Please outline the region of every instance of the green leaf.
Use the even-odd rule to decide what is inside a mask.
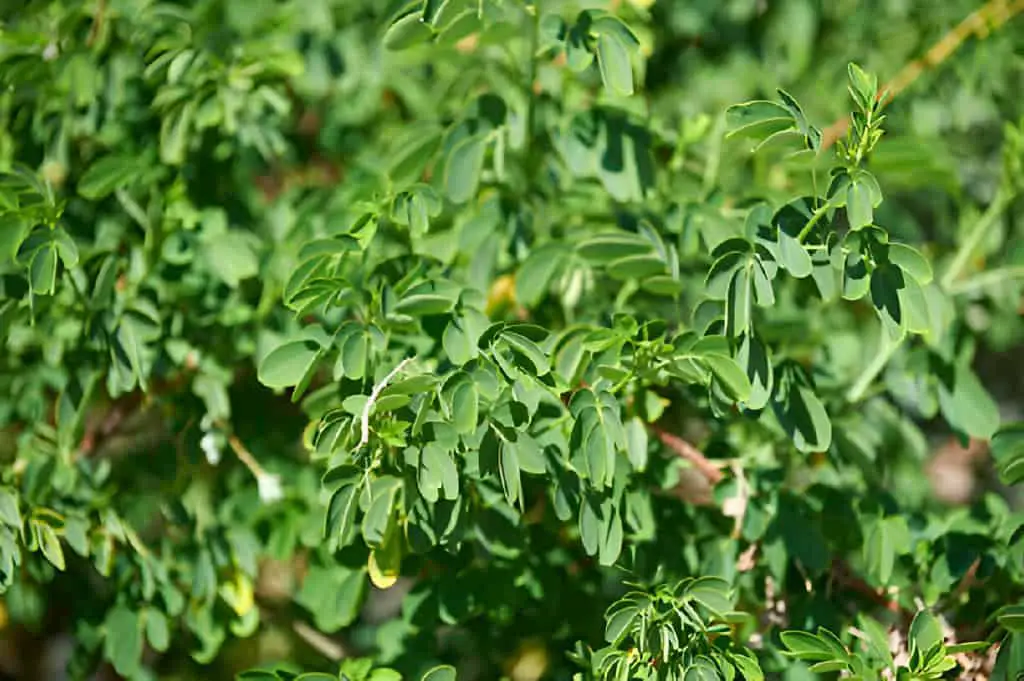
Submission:
[[[159,147],[160,158],[163,163],[172,166],[178,166],[184,164],[187,148],[188,139],[195,109],[195,100],[190,100],[173,109],[171,113],[161,120]]]
[[[90,165],[79,180],[77,187],[79,194],[90,200],[98,200],[123,187],[137,179],[140,167],[138,158],[125,155],[111,154],[102,157]]]
[[[646,426],[640,418],[635,416],[628,421],[625,425],[627,452],[630,462],[634,470],[638,471],[642,471],[646,469],[648,461],[648,435]]]
[[[725,390],[730,397],[739,402],[745,402],[751,397],[752,386],[744,368],[734,359],[728,356],[714,353],[709,353],[702,356],[702,357],[715,378]]]
[[[452,298],[446,295],[434,293],[417,293],[405,297],[396,303],[393,308],[394,312],[413,316],[425,316],[446,314],[453,309],[455,302]]]
[[[810,256],[807,251],[796,238],[780,228],[778,236],[780,263],[791,275],[797,278],[804,278],[811,275],[813,270],[813,264]]]
[[[809,671],[818,674],[832,672],[848,671],[849,667],[848,663],[844,660],[830,660],[828,661],[819,662],[809,667]]]
[[[259,272],[259,263],[250,241],[243,233],[231,230],[205,240],[204,256],[211,271],[231,288],[236,288],[241,281],[256,276]]]
[[[895,337],[899,337],[907,325],[906,314],[903,308],[900,295],[901,290],[905,288],[905,279],[900,269],[888,264],[884,264],[875,268],[870,277],[870,286],[871,300],[879,316],[883,323]]]
[[[873,210],[871,189],[865,183],[857,181],[854,177],[851,181],[847,190],[846,205],[847,216],[851,229],[858,230],[873,224]]]
[[[639,613],[639,608],[632,606],[617,609],[606,621],[605,634],[605,640],[609,643],[616,644],[622,640],[631,628]]]
[[[745,405],[748,409],[759,410],[767,406],[774,388],[774,371],[767,346],[755,334],[747,333],[742,336],[738,350],[736,360],[738,365],[743,368],[751,387]]]
[[[898,291],[899,306],[904,318],[904,322],[908,331],[915,333],[926,334],[931,332],[932,328],[931,312],[925,292],[914,278],[904,277],[903,286]]]
[[[614,15],[605,13],[597,13],[592,15],[593,19],[591,27],[594,32],[599,34],[608,33],[616,35],[629,50],[636,50],[640,48],[641,44],[635,33],[630,28],[626,23]]]
[[[168,620],[164,612],[151,608],[146,610],[145,619],[145,626],[146,638],[153,649],[159,652],[165,652],[169,648],[170,642],[170,634]]]
[[[104,621],[104,656],[114,667],[118,674],[124,677],[131,677],[139,671],[143,646],[143,629],[139,614],[120,603],[108,612]]]
[[[690,583],[685,593],[717,616],[721,616],[732,609],[732,600],[729,595],[730,589],[729,583],[723,579],[716,577],[701,577]]]
[[[921,610],[915,616],[909,628],[908,636],[911,655],[916,650],[922,653],[929,651],[934,647],[940,645],[944,639],[941,625],[936,617],[930,612],[926,610]]]
[[[579,468],[584,471],[594,487],[599,488],[611,485],[615,466],[615,454],[625,448],[625,434],[614,399],[607,393],[588,390],[579,390],[570,401],[570,411],[576,418],[570,438],[570,449],[579,460]],[[594,548],[596,553],[596,542]]]
[[[849,253],[846,257],[843,265],[842,282],[842,297],[847,300],[858,300],[862,298],[869,292],[871,284],[871,274],[863,257],[856,253]]]
[[[952,368],[939,383],[939,404],[943,415],[950,426],[972,437],[988,440],[995,434],[1000,424],[1000,416],[997,404],[981,383],[970,367],[960,364]]]
[[[576,247],[577,255],[595,265],[604,264],[629,256],[642,255],[648,255],[652,253],[652,245],[638,235],[625,232],[606,232],[594,235],[580,242]]]
[[[603,82],[608,89],[618,95],[625,96],[632,95],[634,91],[633,78],[629,50],[618,35],[614,33],[608,32],[599,34],[597,38],[597,56]]]
[[[9,259],[13,259],[18,253],[30,229],[30,223],[17,214],[6,214],[0,213],[0,265]]]
[[[398,671],[387,668],[378,668],[373,670],[367,680],[368,681],[403,681],[403,676]]]
[[[37,249],[30,262],[29,269],[29,279],[33,292],[42,295],[50,295],[54,293],[56,288],[57,262],[57,253],[56,248],[52,243]]]
[[[439,665],[426,672],[420,681],[456,681],[456,672],[455,668],[449,665]]]
[[[318,629],[328,633],[334,633],[354,622],[364,602],[367,589],[366,573],[361,569],[349,569],[340,565],[323,566],[314,564],[310,567],[303,580],[301,588],[295,598],[296,602],[311,613]]]
[[[744,681],[764,681],[764,674],[756,657],[751,653],[749,657],[741,654],[737,654],[730,657],[730,659],[744,678]]]
[[[450,0],[426,0],[423,7],[422,16],[423,21],[431,23],[433,25],[443,16],[446,8],[449,4]]]
[[[683,677],[683,681],[722,681],[722,678],[717,669],[710,661],[699,659],[687,668]]]
[[[356,515],[358,507],[358,496],[361,488],[359,484],[352,483],[340,487],[334,491],[330,499],[325,517],[324,536],[327,540],[336,539],[338,548],[346,546],[354,539],[356,527]]]
[[[547,292],[553,279],[563,267],[567,259],[568,251],[565,244],[554,242],[533,250],[520,267],[516,275],[515,285],[516,289],[516,299],[519,304],[528,308],[536,306]]]
[[[373,548],[379,548],[383,543],[392,518],[392,511],[398,489],[398,484],[394,484],[378,490],[372,499],[364,517],[362,525],[362,535],[367,544]]]
[[[577,73],[584,71],[593,63],[594,55],[587,42],[587,31],[578,24],[570,28],[567,36],[566,45],[566,49],[567,65],[570,70]]]
[[[546,354],[530,339],[517,332],[503,331],[500,338],[508,345],[516,357],[524,361],[526,366],[522,368],[539,377],[543,376],[550,371],[550,365]]]
[[[55,567],[61,571],[65,571],[65,560],[62,547],[56,532],[54,528],[45,523],[32,520],[31,523],[38,538],[40,548],[45,558]]]
[[[322,349],[320,345],[313,340],[306,339],[286,342],[271,351],[260,361],[257,374],[259,381],[266,386],[272,388],[280,388],[298,385],[312,369],[321,355]]]
[[[16,529],[20,532],[22,525],[22,519],[19,507],[17,492],[7,487],[0,487],[0,521],[12,528]]]
[[[479,417],[479,398],[476,386],[472,380],[463,373],[464,379],[457,382],[451,390],[450,398],[452,418],[456,431],[462,434],[469,434],[476,430]]]
[[[423,21],[422,15],[416,12],[411,12],[392,23],[385,32],[383,39],[383,43],[386,49],[394,51],[404,50],[427,41],[432,37],[433,33],[429,25]]]
[[[837,267],[837,263],[841,264],[842,253],[840,249],[833,247],[832,253],[823,249],[814,251],[811,255],[813,267],[812,277],[823,300],[828,302],[837,299],[842,283],[842,266]]]
[[[428,443],[421,452],[421,464],[427,471],[427,478],[433,481],[435,488],[442,490],[445,499],[454,500],[459,497],[459,473],[451,454],[439,445],[435,443]]]
[[[471,321],[465,318],[454,317],[450,320],[443,333],[442,342],[445,353],[450,361],[457,366],[464,365],[476,357],[478,350],[477,341],[479,337],[473,332]]]
[[[272,671],[257,669],[247,670],[240,673],[236,676],[236,681],[282,681],[282,677]]]
[[[893,263],[923,286],[931,282],[933,278],[933,270],[927,259],[917,250],[905,244],[899,243],[890,243],[887,252],[889,262]]]
[[[397,185],[405,185],[419,179],[422,175],[426,166],[430,163],[440,146],[442,139],[442,132],[433,122],[421,125],[410,125],[406,133],[396,144],[397,149],[391,158],[388,168],[388,174]]]
[[[476,195],[482,171],[487,144],[487,137],[481,133],[459,140],[452,148],[448,156],[445,168],[445,184],[447,195],[452,202],[457,204],[466,202]]]
[[[778,132],[792,128],[794,123],[791,112],[780,104],[764,100],[757,100],[731,106],[726,110],[726,123],[728,130],[728,137],[749,137],[759,140],[763,140]]]
[[[503,442],[499,452],[499,470],[502,487],[509,504],[513,505],[520,500],[522,494],[520,469],[516,449]]]
[[[579,522],[580,536],[584,549],[588,555],[592,556],[598,553],[600,543],[601,523],[600,517],[592,502],[585,498],[581,501],[579,517]]]
[[[1018,672],[1024,668],[1024,635],[1017,633],[1010,633],[1001,641],[1000,648],[991,676],[991,681],[1020,681]],[[1013,678],[1014,673],[1018,678]]]
[[[874,576],[883,584],[889,585],[897,557],[904,554],[910,540],[909,531],[905,521],[899,517],[891,517],[878,520],[872,524],[864,543],[864,556],[870,573]]]
[[[993,436],[990,447],[992,456],[998,468],[1000,477],[1003,483],[1009,485],[1014,485],[1024,481],[1024,422],[1006,425]],[[3,503],[0,503],[0,519],[4,517]],[[4,497],[2,490],[0,490],[0,502],[2,502]]]
[[[992,643],[985,641],[977,641],[975,642],[969,642],[946,645],[944,646],[945,652],[949,655],[957,655],[963,653],[969,653],[984,650],[990,647]]]
[[[1024,605],[1012,605],[1005,606],[998,611],[997,615],[997,619],[1000,625],[1004,627],[1012,633],[1024,633]]]
[[[873,75],[869,75],[864,71],[855,63],[851,62],[848,66],[849,89],[852,97],[859,108],[866,111],[872,109],[877,91],[877,79]]]
[[[365,377],[369,347],[369,340],[367,336],[361,329],[353,328],[351,332],[338,336],[338,345],[340,349],[334,375],[336,380],[340,380],[343,376],[353,380],[359,380]]]
[[[600,565],[607,566],[613,565],[620,555],[624,538],[622,520],[618,508],[610,500],[602,504],[602,519],[603,523],[598,552],[598,561]]]
[[[786,650],[786,654],[800,660],[811,661],[827,661],[835,659],[835,651],[829,643],[808,632],[800,631],[784,631],[779,635]]]
[[[764,263],[760,258],[756,258],[751,269],[752,280],[754,287],[754,298],[757,305],[761,307],[771,307],[775,302],[775,297],[771,279],[775,276],[773,268],[773,274],[769,275],[768,271]]]
[[[776,389],[772,399],[773,412],[784,430],[791,439],[798,450],[806,452],[820,452],[828,450],[832,439],[832,425],[824,406],[811,387],[795,375],[795,371],[790,366],[776,374]]]
[[[751,325],[753,302],[753,279],[750,268],[743,267],[737,269],[730,283],[726,303],[726,332],[729,336],[737,338],[747,333]]]
[[[644,280],[666,272],[666,267],[662,259],[652,254],[639,254],[626,256],[610,262],[607,267],[607,272],[612,278],[620,280]]]

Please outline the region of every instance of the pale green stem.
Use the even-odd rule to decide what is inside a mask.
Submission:
[[[528,50],[528,74],[527,91],[528,99],[525,126],[526,124],[526,137],[525,141],[527,158],[532,160],[533,142],[533,130],[535,117],[536,97],[533,87],[537,79],[538,62],[537,53],[539,42],[541,15],[540,0],[534,0],[532,7],[533,11]]]
[[[827,211],[829,207],[829,203],[825,202],[822,206],[815,210],[808,222],[798,235],[797,240],[802,243],[804,239],[808,236],[815,225],[824,215]]]
[[[709,143],[709,148],[708,161],[704,169],[703,176],[703,184],[702,191],[705,197],[709,195],[718,177],[721,159],[722,146],[726,131],[725,119],[725,115],[720,115],[717,119],[711,133],[711,137]]]
[[[865,367],[853,385],[846,394],[848,402],[855,403],[860,401],[871,384],[884,368],[895,351],[899,346],[899,341],[893,341],[889,336],[889,332],[883,323],[880,323],[879,344],[873,360]]]
[[[999,217],[1012,200],[1013,196],[1010,192],[1000,191],[964,240],[942,278],[942,287],[948,291],[959,276],[980,244],[989,233]]]
[[[951,295],[961,295],[974,292],[981,289],[1013,279],[1024,279],[1024,266],[1009,266],[982,272],[964,281],[951,283],[947,290]]]

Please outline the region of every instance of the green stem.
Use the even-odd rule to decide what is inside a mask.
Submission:
[[[802,243],[817,223],[824,215],[827,211],[829,207],[829,203],[827,202],[815,210],[805,227],[800,231],[797,237],[797,240]]]
[[[880,323],[879,344],[873,360],[865,367],[853,385],[847,393],[847,400],[852,403],[860,401],[871,384],[885,367],[899,345],[899,341],[894,341],[890,338],[889,333],[884,323]]]
[[[982,272],[964,281],[951,283],[946,291],[952,295],[961,295],[974,292],[992,285],[1015,279],[1024,279],[1024,266],[1008,266]]]
[[[998,218],[1013,199],[1013,193],[1001,190],[964,240],[942,278],[942,287],[949,291],[979,245],[997,222]]]
[[[68,277],[77,299],[78,299],[86,313],[91,312],[91,305],[89,300],[79,285],[75,277],[75,272],[68,271]],[[76,270],[81,271],[81,267],[76,267]]]
[[[530,32],[528,59],[528,74],[527,89],[528,103],[525,122],[526,136],[525,142],[527,161],[532,166],[533,137],[536,102],[536,96],[534,92],[534,85],[537,79],[538,62],[537,55],[539,40],[541,16],[540,0],[534,0],[532,6],[533,14]]]
[[[722,147],[726,131],[726,120],[724,114],[716,119],[709,141],[708,159],[703,172],[703,179],[702,194],[705,199],[710,195],[718,178],[722,154]]]

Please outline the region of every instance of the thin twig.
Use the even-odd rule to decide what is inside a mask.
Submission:
[[[239,439],[238,437],[232,434],[228,438],[228,442],[235,454],[258,480],[265,472],[258,462]]]
[[[679,437],[655,425],[649,425],[651,429],[665,445],[675,453],[688,461],[713,485],[721,481],[724,476],[720,469],[693,445]]]
[[[902,607],[897,600],[893,598],[883,589],[877,589],[873,587],[853,571],[844,560],[833,560],[830,576],[844,591],[858,593],[892,613],[900,615],[909,620],[912,614]]]
[[[982,289],[1016,279],[1024,279],[1024,266],[1008,266],[982,272],[966,280],[952,283],[946,291],[952,295],[962,295],[974,293]]]
[[[982,38],[986,38],[990,31],[999,27],[1024,9],[1024,0],[990,0],[987,4],[970,14],[936,43],[920,58],[907,63],[881,90],[884,95],[883,105],[889,103],[894,97],[912,84],[926,69],[936,67],[944,61],[964,43],[972,35]],[[849,117],[843,117],[827,128],[823,133],[822,150],[826,149],[845,133],[849,125]]]
[[[342,660],[345,656],[344,648],[338,643],[301,621],[295,621],[293,624],[293,629],[297,635],[318,652],[325,657],[335,662]]]
[[[363,408],[361,419],[361,437],[356,449],[360,449],[368,444],[370,432],[369,423],[370,414],[380,394],[388,384],[413,358],[407,358],[402,361],[378,383],[374,387]]]
[[[974,253],[995,226],[999,224],[999,219],[1015,197],[1015,192],[1007,191],[1000,191],[972,228],[964,240],[960,245],[952,261],[947,268],[941,281],[941,285],[947,291],[951,289],[969,262]]]
[[[106,0],[97,0],[95,14],[94,12],[93,21],[86,42],[87,46],[92,47],[99,36],[104,22],[104,17],[106,9]]]
[[[750,493],[749,483],[745,476],[743,468],[739,461],[732,461],[729,466],[734,475],[737,482],[737,490],[735,495],[725,500],[722,506],[723,514],[734,519],[734,526],[730,538],[737,539],[742,535],[742,529],[749,503]]]

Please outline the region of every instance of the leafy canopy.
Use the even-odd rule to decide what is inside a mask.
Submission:
[[[848,64],[849,130],[835,144],[788,91],[728,107],[715,121],[668,107],[652,67],[658,37],[679,29],[635,1],[598,9],[571,2],[482,1],[254,3],[207,0],[189,6],[129,0],[83,8],[40,2],[0,18],[0,292],[3,479],[0,494],[0,601],[18,624],[41,625],[48,600],[70,593],[74,678],[86,678],[104,660],[124,679],[178,678],[194,665],[212,665],[241,679],[358,680],[496,678],[504,661],[510,678],[651,679],[941,679],[998,649],[993,680],[1024,669],[1024,516],[995,490],[952,510],[938,506],[920,484],[928,434],[946,427],[964,441],[988,441],[1003,484],[1024,481],[1024,425],[1005,422],[972,363],[984,330],[966,299],[1020,278],[1012,266],[972,275],[973,257],[1022,190],[1022,129],[1006,124],[1001,176],[980,223],[939,252],[887,205],[887,98],[873,73]],[[281,630],[303,636],[270,661],[236,652]],[[298,173],[312,143],[334,156]],[[395,591],[401,606],[376,619],[369,613]],[[1012,320],[1003,303],[990,301],[989,314]]]

